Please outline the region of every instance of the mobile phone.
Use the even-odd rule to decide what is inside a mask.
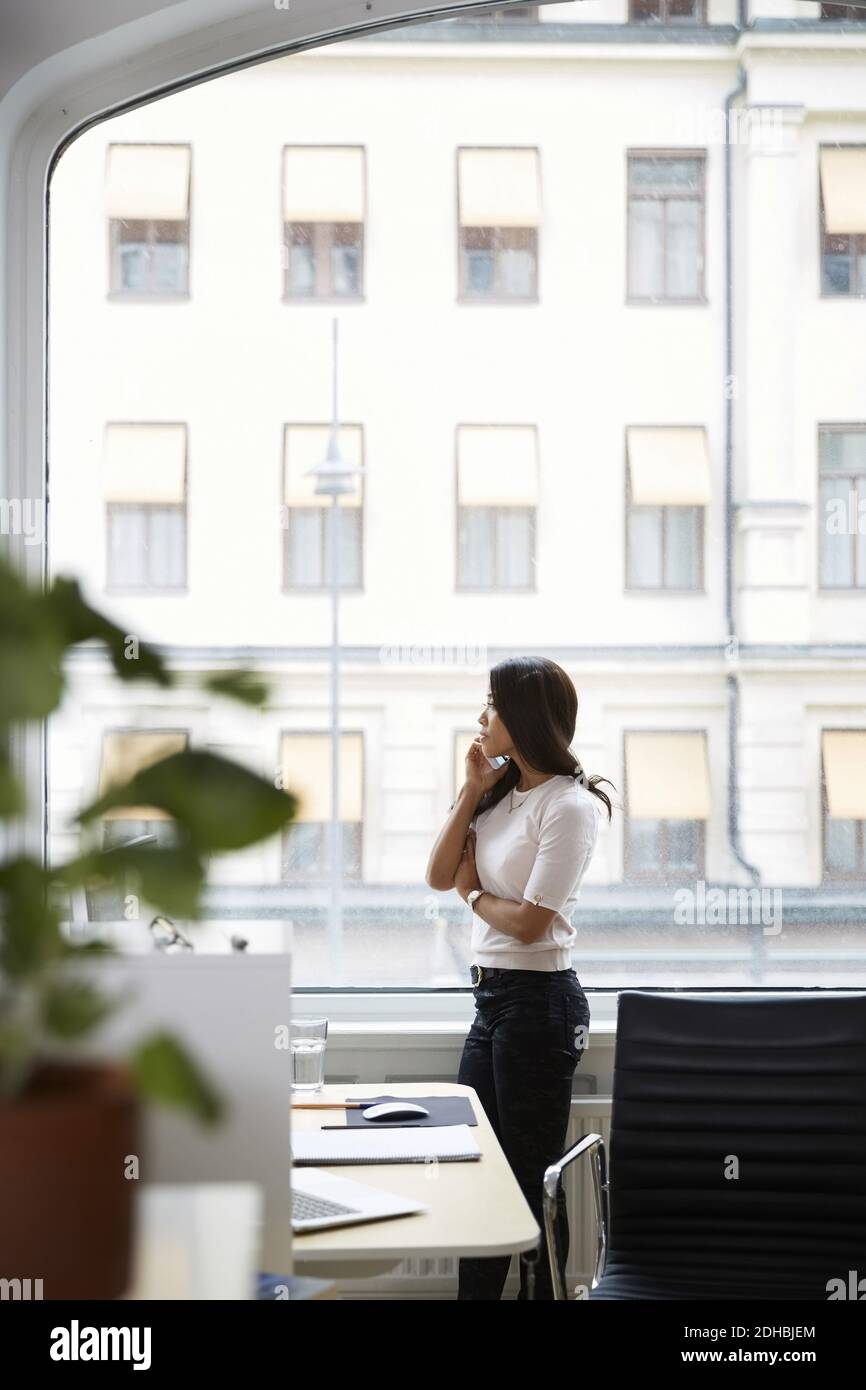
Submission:
[[[498,755],[492,758],[487,758],[488,762],[493,769],[499,769],[509,762],[509,758],[508,755]]]

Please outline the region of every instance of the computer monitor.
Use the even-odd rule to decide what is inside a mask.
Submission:
[[[226,1118],[216,1127],[205,1127],[175,1108],[149,1103],[144,1108],[140,1180],[158,1182],[247,1180],[259,1184],[264,1196],[261,1269],[279,1275],[291,1273],[291,1059],[288,1028],[291,1004],[291,956],[231,952],[221,956],[190,952],[174,955],[155,950],[150,953],[91,959],[87,965],[87,976],[112,995],[131,993],[133,997],[108,1020],[84,1049],[88,1054],[120,1057],[151,1032],[168,1030],[186,1045],[226,1101]]]

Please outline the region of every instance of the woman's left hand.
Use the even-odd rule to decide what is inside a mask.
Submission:
[[[482,887],[478,875],[475,858],[475,831],[470,831],[467,836],[463,852],[455,876],[454,883],[461,897],[465,901],[469,892],[474,889]]]

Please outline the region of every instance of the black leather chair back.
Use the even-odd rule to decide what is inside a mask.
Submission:
[[[830,1281],[866,1277],[866,994],[754,995],[747,997],[622,991],[619,998],[609,1159],[611,1232],[603,1297],[666,1297],[659,1289],[709,1284],[717,1296],[829,1298]]]

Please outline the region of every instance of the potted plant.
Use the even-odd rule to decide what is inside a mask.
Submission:
[[[152,682],[166,689],[179,681],[155,648],[132,639],[86,603],[75,581],[59,578],[46,587],[32,587],[0,559],[0,1277],[17,1296],[99,1299],[117,1297],[128,1287],[134,1189],[125,1165],[137,1149],[142,1104],[152,1102],[181,1105],[204,1124],[217,1124],[223,1105],[214,1083],[171,1034],[143,1037],[128,1057],[95,1061],[75,1057],[76,1049],[119,1005],[88,978],[88,960],[112,947],[100,941],[76,942],[63,924],[70,889],[133,884],[156,910],[192,920],[200,916],[207,855],[235,851],[269,837],[293,819],[297,799],[240,765],[195,747],[156,762],[81,810],[76,820],[87,828],[113,807],[154,805],[175,821],[172,845],[134,844],[108,851],[84,845],[76,858],[54,865],[23,849],[26,796],[16,768],[17,732],[48,717],[64,697],[66,653],[79,642],[101,643],[119,680]],[[248,673],[229,670],[197,678],[210,692],[257,706],[268,696],[264,683]]]

